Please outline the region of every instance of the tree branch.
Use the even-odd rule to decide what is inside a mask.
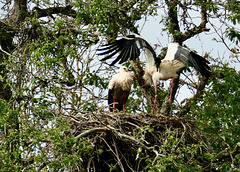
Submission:
[[[145,149],[149,150],[153,149],[151,147],[147,147],[145,144],[140,141],[135,139],[134,137],[124,134],[121,133],[116,131],[116,129],[110,126],[105,127],[94,128],[87,130],[75,137],[77,139],[88,136],[88,135],[99,132],[104,132],[109,131],[117,138],[123,141],[127,141],[125,140],[132,142],[132,143],[141,147]]]
[[[134,68],[136,72],[135,76],[136,80],[137,83],[139,88],[144,96],[147,100],[147,103],[150,105],[148,106],[153,106],[154,102],[155,94],[155,90],[151,87],[145,85],[145,82],[143,78],[144,72],[144,71],[140,64],[136,61],[130,61],[131,64]],[[158,97],[156,104],[156,107],[161,107],[162,103]]]
[[[207,22],[208,24],[207,17],[207,11],[206,6],[207,2],[205,1],[206,2],[201,5],[201,23],[197,26],[193,27],[195,28],[190,29],[183,34],[182,35],[182,42],[183,42],[188,39],[202,32],[208,31],[211,29],[207,28],[206,27]]]
[[[93,133],[100,132],[105,132],[109,129],[106,127],[98,127],[100,128],[95,128],[87,130],[83,132],[74,138],[76,138],[77,139],[88,136],[89,135]]]
[[[205,88],[208,78],[204,77],[202,77],[199,84],[197,88],[197,91],[195,95],[189,100],[188,101],[185,105],[176,115],[180,117],[186,115],[190,110],[191,105],[196,102],[197,99],[202,95],[203,91],[204,87]]]
[[[68,78],[67,81],[61,81],[61,83],[63,83],[67,85],[68,86],[73,86],[75,84],[75,80],[74,76],[69,68],[68,69],[67,62],[67,56],[66,58],[65,56],[61,58],[61,61],[64,69],[66,73]]]
[[[32,11],[32,16],[36,17],[37,18],[45,17],[47,16],[51,16],[53,14],[59,14],[59,13],[75,18],[77,14],[76,15],[76,11],[71,8],[73,7],[69,5],[65,7],[52,7],[45,9],[41,9],[38,7],[34,7]]]
[[[223,159],[230,158],[232,156],[234,156],[240,153],[240,142],[238,142],[235,147],[233,151],[227,152],[226,153],[227,150],[226,149],[222,151],[216,156],[216,160],[217,162],[221,162]]]
[[[25,17],[28,15],[27,6],[27,0],[14,0],[14,7],[12,11],[12,14],[11,19],[13,23],[18,25],[20,23],[23,21],[24,21]]]
[[[169,25],[169,30],[172,35],[173,35],[174,42],[179,42],[177,43],[182,44],[182,42],[181,35],[182,35],[180,30],[178,18],[177,6],[178,2],[177,0],[166,0],[166,4],[168,5],[168,9]]]

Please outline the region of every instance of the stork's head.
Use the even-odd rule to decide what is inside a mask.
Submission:
[[[121,66],[120,69],[120,74],[124,74],[125,73],[130,74],[133,78],[134,76],[135,75],[131,73],[126,66]]]

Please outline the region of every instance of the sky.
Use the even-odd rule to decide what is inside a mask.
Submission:
[[[224,56],[227,59],[231,54],[231,53],[226,47],[223,43],[218,42],[214,39],[220,40],[219,36],[217,34],[210,24],[207,24],[207,27],[210,28],[210,31],[201,33],[185,41],[184,44],[191,49],[197,51],[199,55],[204,55],[207,51],[211,56],[216,57],[220,57]],[[163,15],[166,15],[160,10],[158,10],[158,16],[150,17],[149,16],[146,22],[145,19],[140,20],[137,24],[138,25],[142,28],[141,33],[140,31],[141,36],[145,38],[149,42],[153,45],[154,44],[160,44],[161,47],[156,50],[160,53],[160,49],[166,46],[167,46],[167,44],[171,42],[171,36],[168,36],[166,32],[161,32],[161,28],[165,26],[159,24],[160,20],[161,20]],[[211,21],[216,27],[220,28],[225,29],[218,19],[211,19]],[[199,23],[199,17],[200,17],[198,13],[194,13],[196,18],[193,20],[195,23]],[[229,46],[232,43],[226,39],[226,40]],[[239,28],[240,28],[239,24],[234,27]]]
[[[220,39],[218,35],[211,25],[212,24],[207,24],[207,27],[210,28],[210,31],[201,33],[187,40],[183,44],[192,50],[196,51],[200,55],[204,56],[205,53],[209,53],[210,56],[214,59],[220,58],[225,62],[229,62],[229,58],[232,54],[226,47],[223,43],[219,42]],[[152,45],[159,44],[159,47],[156,49],[157,55],[160,53],[161,48],[166,47],[168,43],[172,42],[171,36],[167,35],[167,33],[161,31],[163,26],[160,22],[163,16],[166,16],[162,10],[158,10],[158,16],[151,16],[146,19],[140,20],[137,24],[141,30],[140,34]],[[182,86],[178,91],[177,101],[180,102],[186,98],[191,98],[193,92],[186,87],[188,86]],[[226,28],[226,26],[220,22],[218,18],[216,18],[209,21],[216,27],[218,32],[223,32]],[[194,16],[193,20],[196,24],[200,22],[200,18],[199,13],[193,12],[190,16]],[[232,63],[229,65],[239,71],[240,67],[239,63]],[[170,81],[164,81],[164,88],[167,89],[170,85]],[[225,41],[231,48],[234,45],[226,37]],[[239,23],[234,27],[240,28]],[[181,77],[183,79],[186,77],[182,74]],[[214,61],[211,61],[211,65],[213,65]],[[195,70],[192,67],[191,70]],[[197,78],[192,78],[195,79]]]

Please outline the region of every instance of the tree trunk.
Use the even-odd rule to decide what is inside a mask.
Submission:
[[[19,115],[16,111],[15,103],[11,103],[12,96],[11,81],[8,77],[9,70],[7,65],[9,62],[9,55],[15,50],[14,39],[15,35],[21,30],[20,24],[24,21],[28,13],[27,8],[27,0],[15,0],[11,16],[3,21],[0,21],[0,44],[1,48],[0,55],[0,74],[2,79],[0,81],[0,98],[5,100],[9,102],[9,106],[12,110],[9,116],[8,122],[6,125],[6,129],[5,136],[7,144],[9,149],[11,162],[15,164],[19,164],[21,159],[21,155],[18,150],[20,145],[19,142]],[[14,132],[14,136],[12,138],[12,132]]]
[[[27,0],[15,0],[14,3],[13,13],[11,17],[11,18],[13,22],[13,23],[18,24],[22,22],[22,20],[23,22],[28,13],[27,8]]]

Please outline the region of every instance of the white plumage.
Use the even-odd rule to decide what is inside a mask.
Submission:
[[[134,75],[124,66],[123,65],[120,69],[119,73],[114,76],[113,77],[110,81],[108,87],[109,91],[108,94],[108,102],[110,109],[110,111],[113,111],[116,107],[119,111],[122,110],[125,112],[125,104],[128,98],[131,87],[133,80]]]
[[[170,78],[174,79],[178,77],[181,70],[189,64],[191,65],[203,75],[208,77],[210,73],[210,67],[208,66],[209,62],[205,59],[192,51],[182,46],[175,42],[169,44],[165,58],[161,59],[156,56],[156,54],[151,46],[145,39],[138,35],[134,34],[135,35],[130,35],[121,39],[105,45],[97,51],[104,51],[97,55],[105,55],[107,56],[101,60],[104,61],[112,57],[116,54],[119,53],[119,54],[116,58],[110,65],[113,65],[119,61],[120,64],[128,60],[134,60],[139,58],[140,53],[140,49],[144,49],[148,57],[147,62],[145,68],[145,73],[143,77],[146,84],[154,84],[156,93],[155,98],[154,105],[152,113],[154,113],[155,106],[157,97],[157,89],[156,85],[158,80],[166,80]],[[171,98],[172,96],[170,94],[170,102],[172,102]],[[172,89],[170,93],[172,94]]]

